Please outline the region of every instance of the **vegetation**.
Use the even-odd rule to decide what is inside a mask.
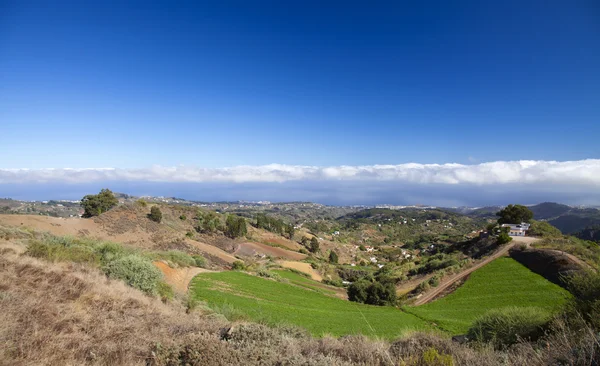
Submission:
[[[157,206],[153,206],[151,209],[149,216],[148,214],[149,219],[155,222],[160,223],[162,220],[162,213],[159,207]]]
[[[582,240],[572,236],[565,236],[561,237],[551,237],[545,238],[532,244],[533,247],[540,248],[548,248],[563,251],[572,254],[588,263],[588,264],[594,268],[598,268],[600,265],[600,245],[594,242]]]
[[[500,245],[506,244],[512,241],[512,237],[507,233],[506,232],[502,232],[498,235],[497,240],[497,244]]]
[[[566,290],[548,281],[539,275],[532,272],[522,265],[510,258],[503,257],[496,260],[472,273],[467,281],[452,293],[436,301],[417,307],[406,308],[406,310],[417,315],[422,318],[434,322],[444,329],[456,334],[466,333],[476,319],[492,309],[511,307],[536,307],[549,314],[559,311],[570,296]]]
[[[228,215],[226,221],[225,235],[231,238],[236,238],[244,236],[247,234],[246,220],[242,217],[232,215]]]
[[[498,223],[501,224],[518,224],[524,222],[529,222],[533,217],[533,213],[530,209],[525,206],[516,204],[515,206],[511,204],[506,207],[497,213],[496,216],[499,216]]]
[[[589,322],[594,329],[600,330],[600,273],[592,271],[577,274],[571,275],[567,282],[567,287],[573,296],[570,306],[569,312],[571,319],[575,313],[583,316],[586,321]]]
[[[237,260],[232,263],[232,268],[230,269],[238,271],[242,271],[246,269],[244,262]]]
[[[109,277],[122,280],[129,285],[139,289],[150,295],[159,295],[164,299],[168,298],[167,284],[161,284],[162,274],[151,262],[155,260],[163,260],[175,267],[185,267],[192,266],[203,267],[206,263],[205,259],[199,255],[192,256],[176,250],[164,251],[141,251],[114,243],[84,238],[60,237],[45,235],[38,239],[31,239],[25,253],[30,256],[54,262],[62,262],[66,261],[80,263],[85,263],[100,269]]]
[[[333,264],[337,264],[339,259],[337,253],[333,250],[331,250],[329,256],[329,262]]]
[[[396,290],[394,284],[390,282],[382,282],[376,281],[370,282],[366,280],[360,280],[349,285],[347,292],[349,301],[381,306],[390,305],[395,305],[397,300],[396,295]]]
[[[542,237],[558,237],[562,236],[561,231],[547,222],[532,220],[531,225],[527,233],[527,234],[531,236]]]
[[[515,344],[521,340],[536,340],[542,336],[551,319],[550,314],[543,309],[532,307],[507,307],[505,308],[493,309],[476,318],[468,332],[468,338],[475,341],[489,343],[498,348],[506,347]]]
[[[316,237],[312,237],[312,238],[310,241],[310,245],[309,249],[311,253],[318,253],[320,247],[318,239]]]
[[[218,214],[212,211],[208,211],[206,212],[199,209],[196,214],[196,219],[197,223],[195,227],[196,231],[200,233],[211,234],[223,229],[220,218]]]
[[[306,328],[313,334],[319,336],[330,334],[338,336],[349,334],[362,334],[387,338],[397,337],[408,330],[427,329],[428,325],[416,317],[392,307],[378,307],[354,303],[326,296],[318,292],[291,284],[273,281],[239,272],[204,273],[196,276],[191,285],[191,296],[199,300],[205,301],[212,307],[220,307],[226,304],[236,309],[250,319],[271,324],[289,323]],[[223,283],[228,284],[228,292],[219,291]]]
[[[159,282],[162,278],[161,271],[146,259],[136,255],[129,255],[109,262],[103,267],[103,271],[111,278],[122,280],[129,285],[151,295],[156,295],[159,287]]]
[[[263,213],[256,214],[256,222],[255,227],[259,228],[282,235],[282,236],[286,236],[290,239],[292,239],[295,231],[293,224],[286,224],[283,220],[273,217],[267,215]]]
[[[81,205],[84,210],[83,217],[90,217],[97,216],[109,210],[114,207],[118,204],[118,199],[114,196],[113,192],[108,189],[102,189],[99,194],[95,195],[85,195],[81,201]]]

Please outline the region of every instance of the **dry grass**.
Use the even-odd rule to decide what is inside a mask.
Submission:
[[[598,358],[597,338],[584,327],[574,331],[557,322],[557,332],[541,344],[524,343],[500,353],[488,347],[474,349],[435,335],[417,333],[392,343],[370,339],[361,336],[312,338],[305,331],[294,328],[275,328],[249,323],[232,324],[216,314],[201,314],[196,311],[187,313],[184,307],[176,303],[165,304],[117,281],[110,280],[95,269],[71,263],[49,263],[21,255],[18,244],[0,243],[0,259],[0,365],[236,365],[432,365],[448,363],[429,363],[424,355],[433,353],[452,358],[454,365],[546,365],[551,364],[592,365]]]

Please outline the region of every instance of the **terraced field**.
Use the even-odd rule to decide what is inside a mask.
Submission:
[[[454,334],[465,333],[475,318],[491,309],[511,306],[522,307],[539,307],[550,313],[559,309],[570,296],[566,290],[548,281],[541,276],[532,272],[521,264],[510,258],[503,257],[495,260],[472,273],[467,281],[454,292],[436,301],[417,307],[407,307],[405,310],[418,316],[423,319],[433,322],[442,328]]]
[[[382,307],[359,304],[335,298],[314,290],[296,285],[253,276],[240,272],[224,272],[200,274],[194,278],[190,287],[190,296],[206,302],[212,307],[233,309],[237,312],[244,314],[250,320],[281,324],[290,324],[303,327],[316,336],[330,335],[337,336],[352,334],[362,334],[390,339],[397,338],[407,331],[419,329],[424,330],[429,328],[428,324],[417,317],[392,307]],[[307,281],[312,281],[297,275]]]

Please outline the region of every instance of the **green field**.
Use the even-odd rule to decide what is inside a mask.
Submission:
[[[316,281],[288,270],[273,270],[273,272],[277,274],[281,277],[289,281],[289,283],[319,292],[328,295],[335,295],[336,293],[331,286],[328,286]]]
[[[439,300],[417,307],[407,307],[406,310],[422,318],[435,323],[444,329],[454,334],[466,333],[473,320],[480,315],[491,309],[511,306],[524,307],[534,306],[544,309],[550,313],[559,309],[570,295],[566,290],[548,281],[539,275],[532,272],[521,264],[510,258],[500,258],[472,273],[467,281],[454,292]]]
[[[295,285],[257,277],[240,272],[229,271],[225,272],[201,274],[195,277],[190,288],[191,295],[196,299],[205,301],[212,307],[234,309],[243,313],[250,319],[275,324],[289,324],[303,327],[316,336],[329,335],[338,336],[353,334],[362,334],[390,339],[400,336],[407,331],[419,329],[424,330],[429,328],[428,324],[415,316],[392,307],[382,307],[359,304],[331,297],[318,292]],[[295,275],[309,281],[301,276]]]

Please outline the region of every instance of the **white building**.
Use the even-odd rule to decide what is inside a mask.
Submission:
[[[525,236],[528,229],[529,229],[530,225],[530,224],[526,223],[522,223],[520,224],[502,224],[501,228],[509,228],[509,230],[508,234],[511,236]]]

